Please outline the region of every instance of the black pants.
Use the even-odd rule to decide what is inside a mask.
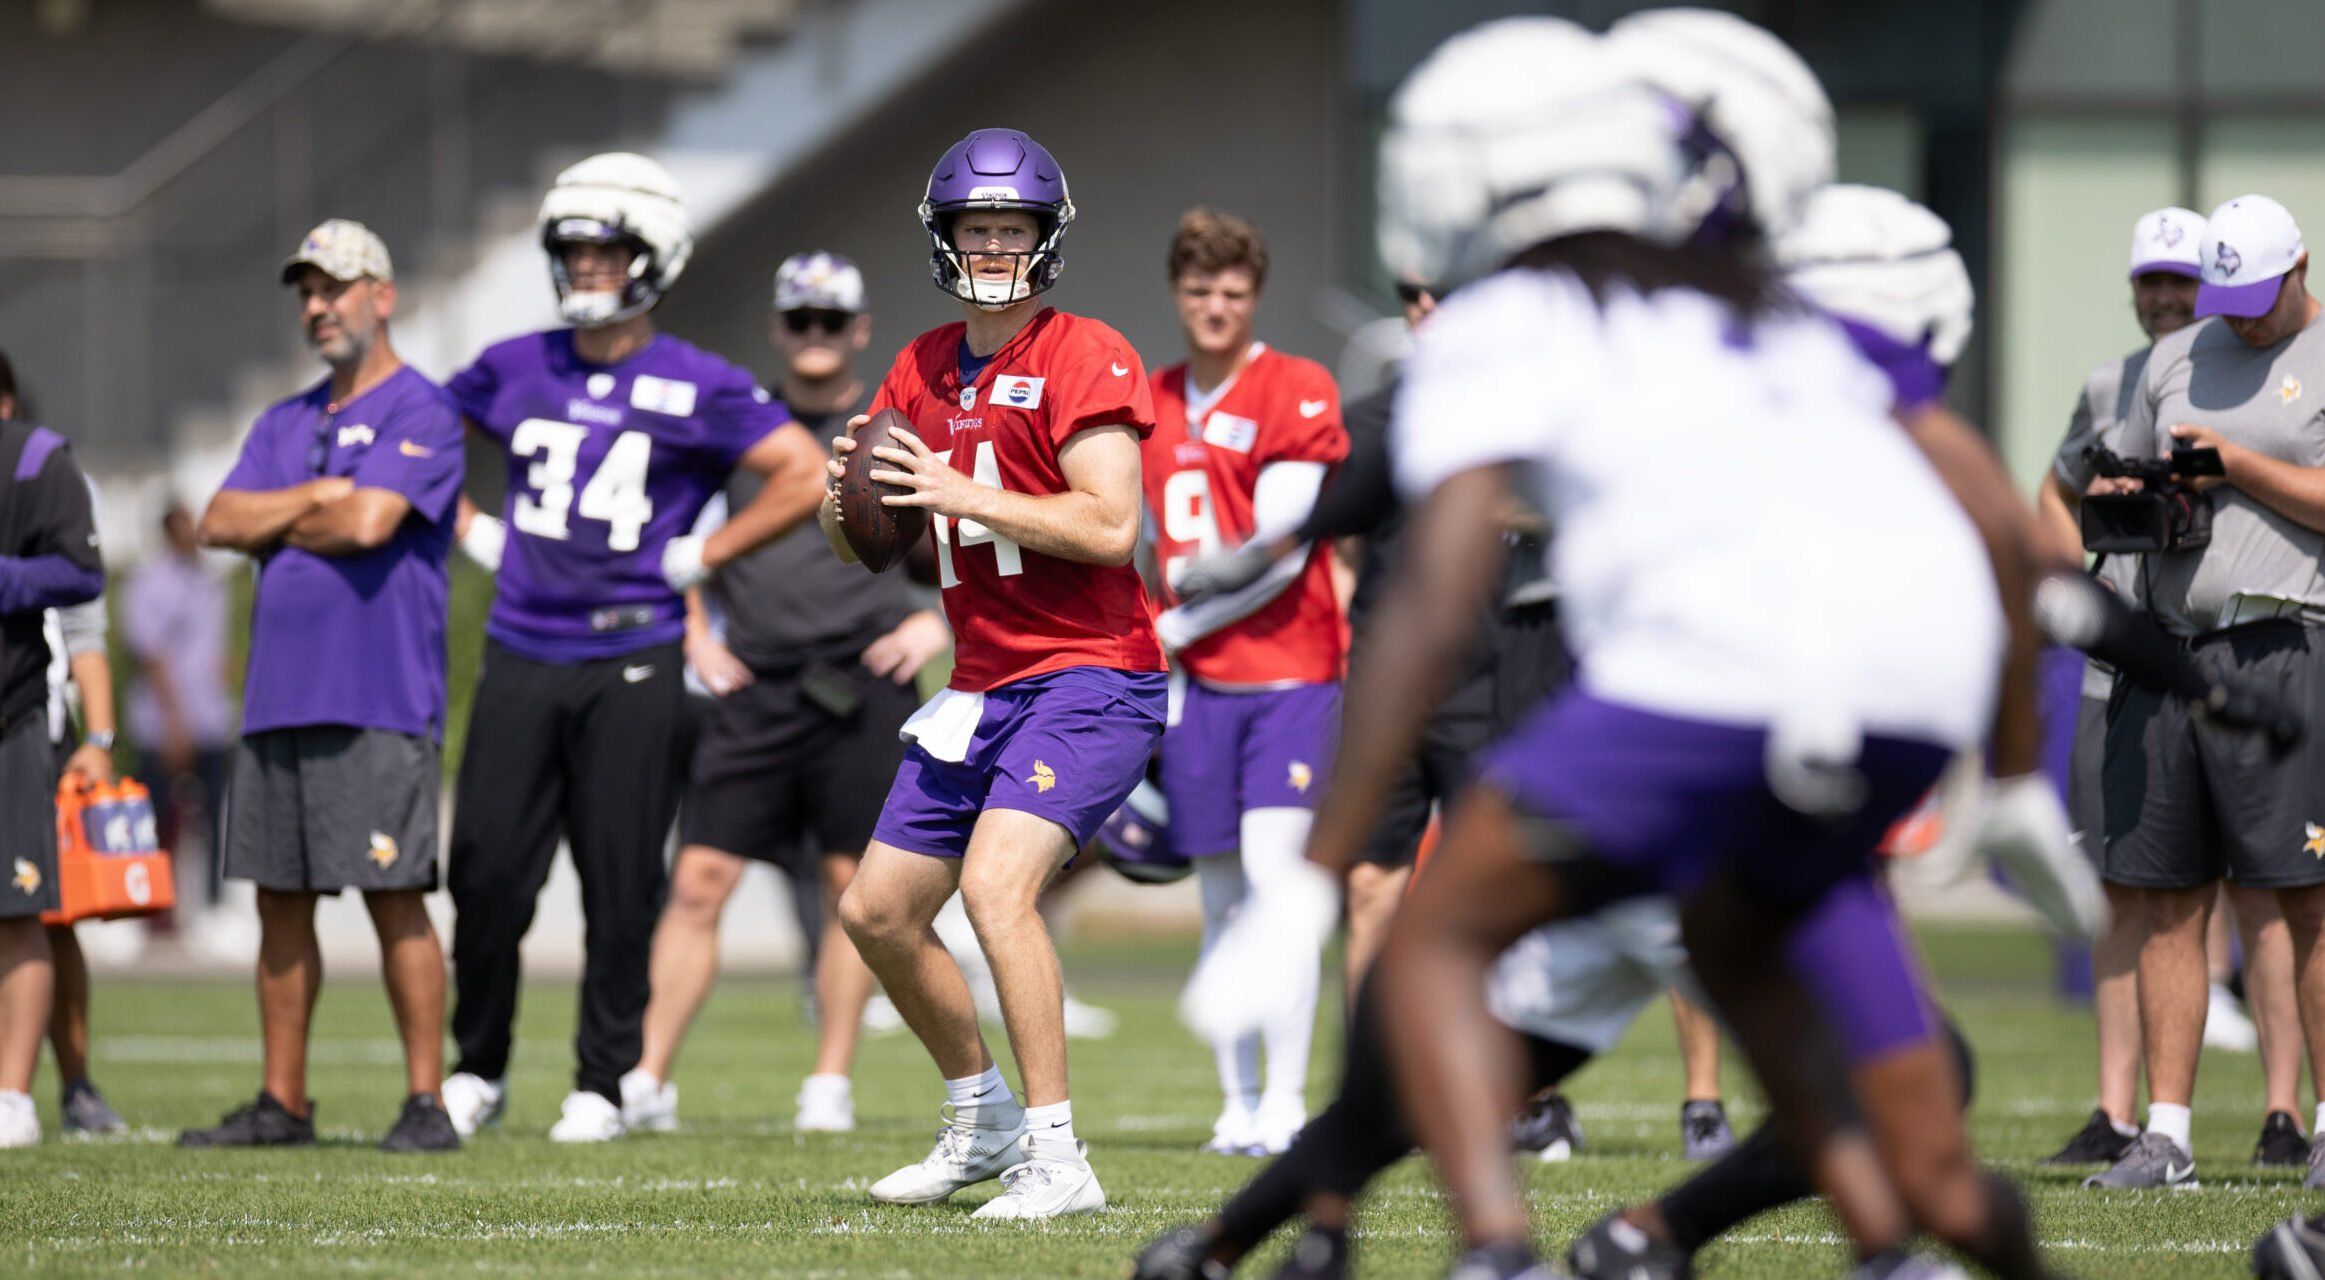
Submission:
[[[578,874],[587,932],[576,1048],[576,1087],[619,1101],[619,1079],[640,1057],[651,939],[668,888],[664,847],[675,818],[684,776],[683,662],[678,645],[657,646],[612,659],[575,664],[537,663],[492,643],[484,661],[458,781],[448,879],[456,913],[452,939],[456,1000],[452,1022],[462,1070],[493,1080],[506,1074],[521,975],[518,948],[533,919],[561,835],[569,842]]]

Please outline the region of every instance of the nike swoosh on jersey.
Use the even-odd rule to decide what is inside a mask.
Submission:
[[[1329,405],[1329,401],[1324,399],[1299,401],[1298,410],[1301,416],[1305,418],[1314,418],[1323,412]]]
[[[1118,377],[1127,376],[1129,369],[1118,363],[1109,366],[1113,375]]]

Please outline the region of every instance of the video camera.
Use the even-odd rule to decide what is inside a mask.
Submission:
[[[2176,447],[2167,459],[2126,458],[2096,444],[2085,449],[2084,458],[2101,477],[2139,479],[2143,488],[2136,493],[2085,496],[2080,503],[2080,528],[2085,549],[2095,553],[2146,553],[2200,549],[2209,544],[2213,513],[2210,498],[2188,481],[2226,474],[2217,448]]]

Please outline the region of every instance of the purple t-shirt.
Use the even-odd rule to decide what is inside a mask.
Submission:
[[[685,605],[662,578],[661,557],[667,541],[688,533],[706,502],[722,488],[742,454],[790,418],[787,408],[760,389],[748,371],[666,334],[618,365],[597,366],[576,355],[570,330],[552,330],[496,343],[447,385],[462,414],[507,450],[507,540],[486,632],[492,639],[533,660],[568,663],[614,657],[681,638]]]
[[[343,406],[330,403],[328,381],[272,406],[259,416],[223,489],[269,492],[325,475],[350,477],[359,488],[387,489],[407,498],[412,509],[386,544],[366,552],[328,557],[285,545],[261,560],[254,599],[244,703],[243,733],[306,725],[350,725],[441,738],[445,711],[447,581],[444,562],[462,478],[462,441],[457,411],[444,391],[408,366]]]

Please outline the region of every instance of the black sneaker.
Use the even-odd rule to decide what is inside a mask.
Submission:
[[[2121,1159],[2136,1141],[2138,1135],[2125,1136],[2118,1132],[2103,1109],[2095,1109],[2085,1125],[2058,1152],[2041,1162],[2047,1165],[2112,1164]]]
[[[81,1080],[68,1085],[63,1090],[60,1107],[64,1130],[69,1134],[115,1134],[127,1131],[128,1125],[113,1109],[92,1082]]]
[[[210,1148],[312,1145],[315,1141],[312,1102],[307,1117],[296,1116],[263,1090],[253,1102],[228,1113],[216,1127],[181,1131],[178,1141],[179,1147]]]
[[[1683,1102],[1680,1121],[1684,1158],[1690,1161],[1709,1161],[1724,1156],[1736,1146],[1737,1140],[1720,1100]]]
[[[2267,1115],[2252,1157],[2252,1164],[2261,1167],[2307,1167],[2310,1145],[2308,1138],[2302,1133],[2296,1117],[2283,1111],[2272,1111]]]
[[[1565,1161],[1584,1147],[1583,1134],[1571,1103],[1562,1094],[1553,1092],[1536,1098],[1511,1126],[1511,1141],[1515,1150],[1532,1153],[1545,1162]]]
[[[1564,1264],[1577,1280],[1688,1280],[1693,1275],[1690,1256],[1675,1243],[1651,1234],[1627,1220],[1619,1210],[1600,1219],[1569,1247]]]
[[[407,1097],[395,1124],[379,1143],[380,1149],[392,1152],[441,1152],[460,1150],[461,1143],[448,1115],[433,1094],[415,1094]]]
[[[1349,1274],[1349,1245],[1345,1231],[1333,1231],[1312,1226],[1295,1242],[1288,1260],[1273,1274],[1272,1280],[1346,1280]]]
[[[1213,1242],[1209,1233],[1203,1226],[1183,1226],[1175,1228],[1147,1244],[1134,1259],[1131,1280],[1227,1280],[1233,1269],[1208,1257]]]

